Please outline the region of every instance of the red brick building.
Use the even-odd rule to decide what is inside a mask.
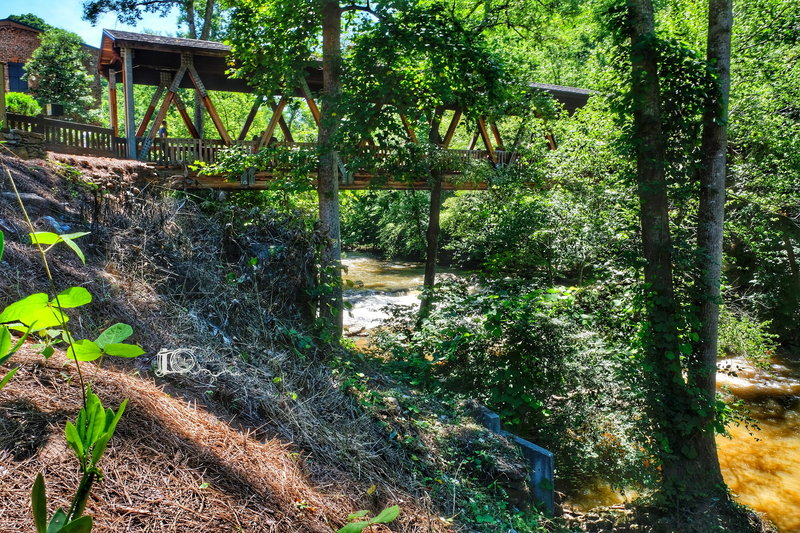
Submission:
[[[28,82],[21,78],[25,72],[23,66],[31,58],[34,51],[40,44],[39,36],[43,30],[23,23],[3,18],[0,22],[0,62],[5,62],[6,91],[23,92],[28,92]],[[97,48],[84,44],[84,49],[90,54],[90,61],[86,66],[89,73],[94,74],[94,80],[92,84],[92,91],[97,99],[100,95],[100,84],[97,72],[97,63],[99,52]]]

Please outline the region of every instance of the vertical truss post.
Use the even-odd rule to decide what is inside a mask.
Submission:
[[[109,82],[108,86],[109,108],[110,125],[113,132],[113,137],[119,137],[118,107],[117,96],[116,75],[116,71],[113,69],[109,69]]]
[[[133,50],[124,47],[121,51],[123,62],[123,84],[125,107],[125,129],[127,150],[127,154],[130,159],[136,159],[136,140],[135,117],[135,109],[133,89]]]

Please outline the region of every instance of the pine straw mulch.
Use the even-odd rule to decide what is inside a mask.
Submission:
[[[86,512],[94,517],[97,531],[188,532],[246,531],[251,532],[329,532],[343,525],[345,516],[355,510],[352,499],[338,486],[321,487],[310,481],[305,457],[277,439],[261,441],[248,432],[239,432],[196,404],[168,395],[152,382],[127,372],[85,364],[82,368],[107,406],[115,407],[126,397],[130,403],[101,464],[106,478],[96,486]],[[29,349],[14,358],[23,367],[0,395],[0,504],[0,531],[29,531],[32,527],[28,500],[36,473],[44,472],[51,514],[57,506],[65,506],[79,479],[75,458],[67,447],[62,433],[65,421],[74,420],[81,401],[74,364],[59,353],[46,361]],[[408,501],[394,501],[403,508],[398,531],[445,531],[443,525]],[[371,508],[376,503],[365,496],[358,504]]]

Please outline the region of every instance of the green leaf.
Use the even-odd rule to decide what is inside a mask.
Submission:
[[[395,506],[389,507],[385,509],[377,516],[370,521],[372,523],[388,523],[394,521],[398,516],[400,512],[400,507],[396,505]]]
[[[60,293],[50,304],[56,306],[63,308],[75,308],[90,303],[92,300],[92,296],[87,289],[80,287],[72,287]]]
[[[7,355],[11,346],[12,338],[11,333],[7,326],[0,326],[0,365],[4,362],[5,358]]]
[[[16,367],[10,371],[1,379],[0,380],[0,390],[4,388],[10,381],[19,369],[21,367]]]
[[[90,533],[92,529],[93,525],[93,521],[92,517],[88,516],[83,516],[72,521],[67,524],[61,529],[59,533]]]
[[[63,242],[72,249],[81,260],[84,265],[85,263],[85,257],[83,252],[77,244],[73,241],[73,237],[74,238],[88,234],[88,232],[84,232],[67,235],[62,235]]]
[[[84,362],[93,361],[97,359],[102,355],[102,351],[97,344],[89,340],[85,339],[76,341],[69,347],[67,353],[68,357]]]
[[[36,478],[33,486],[31,498],[32,512],[37,533],[46,533],[47,519],[47,506],[45,488],[43,476],[40,472]]]
[[[69,321],[69,317],[59,309],[47,306],[23,316],[20,320],[25,325],[30,326],[31,330],[35,332],[55,326],[61,326]]]
[[[357,518],[362,518],[371,513],[370,512],[369,510],[361,510],[347,516],[347,521],[353,520]]]
[[[108,442],[112,436],[112,433],[108,432],[100,436],[95,443],[92,449],[92,453],[91,464],[92,467],[96,466],[99,461],[102,457],[106,449]]]
[[[39,244],[47,246],[55,244],[62,241],[60,236],[52,232],[37,232],[33,233],[30,233],[31,243],[34,244]]]
[[[339,529],[336,533],[361,533],[365,527],[369,526],[369,522],[362,521],[360,522],[356,522],[350,523]]]
[[[50,522],[47,528],[47,533],[59,533],[66,522],[67,518],[68,518],[65,512],[62,508],[59,508],[54,514],[51,518]]]
[[[133,334],[133,330],[130,325],[122,323],[118,323],[111,326],[101,333],[95,341],[102,350],[106,345],[114,343],[120,343],[129,337]]]
[[[104,351],[107,354],[113,356],[130,358],[139,356],[145,353],[143,349],[137,345],[118,343],[113,343],[105,346]]]
[[[112,437],[117,425],[126,408],[128,401],[126,398],[120,405],[113,419],[107,428],[107,431]]]
[[[6,323],[20,320],[21,317],[36,311],[46,306],[48,302],[48,296],[44,293],[35,293],[23,299],[13,303],[6,307],[0,314],[0,323]]]
[[[31,328],[27,328],[21,336],[9,351],[6,347],[5,355],[3,355],[4,350],[0,350],[0,364],[4,364],[10,357],[20,349],[23,344],[30,334]],[[9,335],[9,339],[11,339],[10,332],[10,328],[4,326],[1,328],[7,330]],[[1,332],[0,336],[2,336]]]
[[[70,422],[67,422],[65,428],[65,435],[68,445],[72,448],[76,455],[82,462],[85,455],[84,447],[79,433],[75,425]]]

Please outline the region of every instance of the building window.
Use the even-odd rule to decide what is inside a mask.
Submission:
[[[8,62],[9,90],[13,92],[28,92],[28,85],[27,81],[22,79],[25,72],[23,67],[25,63],[20,63]]]

